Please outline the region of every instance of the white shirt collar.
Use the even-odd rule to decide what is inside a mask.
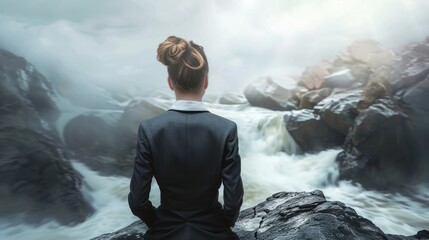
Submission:
[[[185,100],[176,100],[173,104],[169,109],[175,110],[188,111],[208,111],[208,109],[206,105],[202,102],[197,101]]]

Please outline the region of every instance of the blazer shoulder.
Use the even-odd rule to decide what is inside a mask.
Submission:
[[[211,116],[215,121],[216,122],[228,129],[235,128],[237,128],[237,123],[232,120],[226,118],[210,112],[209,113]]]
[[[164,119],[168,118],[167,113],[168,115],[168,111],[166,111],[158,115],[148,118],[144,119],[139,122],[139,127],[149,127],[153,126],[153,125],[158,123]]]

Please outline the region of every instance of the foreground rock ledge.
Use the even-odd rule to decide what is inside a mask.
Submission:
[[[319,190],[311,192],[280,192],[273,195],[263,202],[254,207],[241,211],[239,219],[234,227],[234,231],[239,235],[240,239],[248,240],[252,239],[374,239],[397,240],[429,239],[429,232],[425,230],[419,231],[415,236],[405,236],[385,234],[369,220],[357,215],[355,210],[338,201],[327,201],[324,196],[323,192]],[[143,235],[148,228],[141,221],[137,221],[126,227],[114,233],[104,234],[93,239],[100,240],[120,240],[143,239]]]

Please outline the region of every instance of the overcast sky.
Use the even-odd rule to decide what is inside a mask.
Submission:
[[[156,51],[158,44],[171,34],[193,40],[204,47],[210,63],[210,92],[232,91],[241,92],[247,84],[262,76],[271,76],[279,81],[301,73],[305,67],[325,59],[332,59],[337,52],[345,50],[346,46],[355,40],[374,39],[389,47],[395,47],[408,42],[422,40],[429,36],[429,0],[240,0],[180,0],[136,1],[100,0],[0,0],[0,47],[25,57],[44,73],[57,81],[77,81],[90,82],[101,86],[118,87],[143,94],[154,90],[167,88],[165,67],[156,60]]]

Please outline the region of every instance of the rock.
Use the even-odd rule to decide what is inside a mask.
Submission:
[[[310,90],[317,89],[321,88],[322,83],[324,78],[330,74],[328,70],[331,66],[331,64],[326,62],[325,62],[318,65],[316,65],[310,66],[306,68],[298,82],[298,85],[306,88]]]
[[[23,58],[15,55],[5,50],[0,49],[0,109],[2,117],[1,122],[11,122],[20,125],[37,128],[42,128],[48,131],[56,131],[55,123],[60,115],[60,111],[55,102],[56,98],[56,94],[52,86],[48,80],[36,70],[34,66],[29,63]]]
[[[381,46],[381,44],[373,40],[366,40],[362,41],[357,41],[348,46],[348,52],[353,59],[366,63],[369,63],[375,67],[385,64],[384,65],[390,64],[392,60],[394,55],[392,51]]]
[[[327,126],[324,121],[321,120],[319,115],[315,114],[313,110],[302,109],[304,110],[296,110],[288,112],[284,115],[284,120],[287,130],[298,145],[301,151],[306,153],[308,152],[312,153],[324,150],[328,148],[336,147],[341,145],[344,141],[344,137],[333,129]]]
[[[323,80],[322,86],[324,87],[331,88],[349,88],[355,83],[355,79],[351,73],[349,69],[344,69],[333,73],[328,76],[326,76]]]
[[[388,99],[379,99],[367,109],[361,112],[355,120],[354,125],[346,139],[345,144],[345,150],[337,156],[337,161],[339,165],[340,178],[356,180],[366,186],[381,188],[397,186],[409,181],[415,172],[416,163],[413,155],[414,149],[410,136],[408,118],[392,100]]]
[[[148,228],[147,227],[143,222],[139,220],[124,228],[112,233],[107,233],[92,239],[93,240],[131,240],[144,239],[143,237]]]
[[[370,81],[364,89],[357,106],[357,110],[361,111],[368,108],[371,105],[377,100],[381,98],[385,97],[388,95],[386,87],[381,83],[376,81]]]
[[[334,73],[345,69],[349,69],[351,74],[354,78],[356,80],[354,84],[352,86],[359,83],[362,85],[366,85],[370,77],[370,76],[373,72],[368,64],[361,62],[356,62],[350,55],[344,54],[338,54],[336,59],[334,60],[332,69],[331,67],[330,69],[330,73]]]
[[[326,124],[328,126],[344,136],[345,137],[354,123],[354,119],[358,116],[358,112],[356,108],[362,93],[362,90],[355,90],[351,91],[343,92],[338,92],[331,95],[320,102],[314,107],[315,111],[320,114],[321,118]]]
[[[296,109],[296,104],[291,100],[294,94],[292,90],[286,88],[273,81],[270,77],[259,79],[246,87],[244,91],[244,95],[249,103],[253,106],[265,108],[273,110],[287,111],[292,109]]]
[[[392,86],[393,93],[395,93],[402,89],[410,87],[423,80],[424,80],[429,73],[429,42],[425,41],[426,42],[420,42],[409,44],[395,51],[395,57],[390,68],[390,75],[389,82]]]
[[[425,112],[425,113],[429,112],[429,72],[428,75],[422,80],[416,84],[398,92],[395,97],[400,102],[403,107],[410,109],[414,109],[414,111],[422,113]]]
[[[415,156],[417,165],[416,169],[420,172],[415,175],[419,175],[423,177],[422,181],[429,181],[429,176],[427,173],[429,170],[429,162],[427,156],[429,156],[429,80],[429,75],[423,80],[413,86],[401,91],[401,95],[397,94],[396,98],[399,104],[407,115],[410,123],[410,129],[413,141],[413,145],[415,146]]]
[[[429,231],[425,230],[420,230],[422,231],[418,231],[418,233],[412,236],[394,235],[390,234],[386,234],[386,236],[388,239],[389,240],[407,240],[424,239],[429,239]]]
[[[88,216],[92,214],[94,210],[80,192],[81,184],[81,177],[73,168],[63,154],[62,146],[54,139],[38,131],[29,128],[9,127],[0,129],[0,144],[3,148],[0,152],[0,186],[1,190],[0,207],[1,216],[7,218],[10,224],[24,222],[30,224],[42,224],[51,220],[55,220],[61,224],[72,225],[85,221]]]
[[[242,95],[241,94],[229,93],[224,93],[226,94],[222,94],[218,99],[218,103],[223,104],[243,104],[247,103],[247,102],[246,98]]]
[[[321,89],[309,91],[304,94],[303,95],[300,104],[300,109],[313,109],[314,106],[325,98],[329,96],[331,93],[331,89],[327,88],[323,88]]]
[[[0,50],[0,144],[2,148],[0,152],[0,212],[3,217],[8,218],[9,223],[24,222],[31,224],[42,224],[53,219],[62,224],[75,224],[83,221],[95,211],[81,193],[81,176],[73,168],[68,160],[67,151],[56,129],[56,122],[61,113],[55,102],[57,97],[54,89],[49,81],[24,59],[4,50]]]
[[[240,212],[240,216],[233,229],[242,240],[266,239],[264,240],[277,239],[366,239],[372,240],[381,239],[409,239],[411,240],[418,239],[417,236],[425,236],[427,230],[420,231],[417,235],[408,237],[396,235],[386,235],[376,226],[371,221],[360,216],[353,209],[338,201],[327,201],[322,191],[317,190],[312,192],[280,192],[273,195],[254,207],[246,209]],[[104,234],[92,240],[103,240],[142,239],[142,235],[146,232],[147,228],[141,221],[136,221],[129,226],[110,234]]]
[[[113,156],[118,150],[123,148],[124,138],[118,126],[118,121],[123,113],[121,112],[91,111],[79,115],[72,119],[65,125],[63,134],[65,142],[70,149],[76,152],[85,153],[94,156],[100,155],[105,156]]]
[[[92,169],[106,175],[112,175],[131,176],[135,149],[135,139],[130,139],[126,138],[118,123],[118,122],[123,113],[118,111],[92,111],[79,115],[72,119],[65,125],[63,134],[65,142],[73,154],[73,158],[84,163]]]

